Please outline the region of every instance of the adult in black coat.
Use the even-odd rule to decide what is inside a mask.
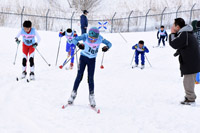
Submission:
[[[88,22],[87,15],[89,12],[86,10],[84,10],[82,15],[80,16],[81,30],[82,34],[87,33]]]
[[[181,102],[181,104],[190,104],[194,102],[195,102],[196,96],[194,90],[195,83],[196,73],[200,72],[200,51],[197,40],[193,34],[193,29],[191,25],[185,25],[185,21],[181,18],[176,18],[174,24],[171,29],[171,33],[169,37],[169,43],[172,48],[177,49],[177,52],[173,55],[178,56],[179,54],[179,59],[181,74],[181,76],[184,76],[183,82],[185,91],[186,93],[184,101]]]

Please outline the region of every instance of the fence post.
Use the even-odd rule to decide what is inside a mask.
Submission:
[[[161,17],[161,22],[160,27],[162,24],[163,17],[164,11],[165,11],[167,7],[166,6],[162,12]]]
[[[128,18],[128,33],[129,31],[129,27],[130,21],[130,17],[133,12],[133,10],[132,10],[129,15]]]
[[[181,8],[181,5],[180,5],[177,10],[176,13],[176,17],[177,19],[179,9]]]
[[[71,18],[71,30],[72,28],[72,19],[75,13],[76,12],[73,12]]]
[[[22,22],[23,24],[23,16],[24,8],[26,7],[23,6],[21,13],[21,29],[23,26]]]
[[[48,14],[50,10],[49,8],[46,14],[46,32],[48,28],[47,24]]]
[[[196,2],[192,7],[190,12],[190,16],[189,25],[191,22],[192,16],[192,12],[194,7],[196,4]]]
[[[147,18],[148,14],[149,13],[151,9],[149,9],[146,14],[145,20],[145,24],[144,31],[146,31]]]
[[[111,31],[112,34],[113,26],[113,21],[116,14],[116,12],[115,12],[112,18]]]

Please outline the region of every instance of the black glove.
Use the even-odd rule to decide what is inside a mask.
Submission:
[[[32,45],[35,49],[38,45],[37,41],[36,43],[32,44]]]
[[[180,53],[177,49],[176,53],[174,53],[174,55],[175,57],[181,54]]]
[[[105,52],[109,49],[108,46],[104,46],[102,49],[103,52]]]
[[[15,40],[18,45],[20,44],[20,39],[19,41],[17,37],[15,37]]]
[[[76,45],[80,48],[78,49],[82,49],[83,50],[85,46],[83,45],[85,44],[79,43]]]
[[[167,37],[166,40],[167,42]]]

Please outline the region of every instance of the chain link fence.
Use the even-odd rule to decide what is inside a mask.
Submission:
[[[149,9],[145,12],[138,12],[132,11],[129,13],[120,13],[116,12],[112,15],[106,16],[107,15],[101,16],[96,16],[93,14],[89,14],[88,19],[89,27],[95,26],[98,27],[100,26],[98,22],[102,23],[106,22],[108,24],[104,25],[107,29],[106,30],[102,28],[100,30],[107,32],[128,32],[145,31],[149,31],[157,29],[163,24],[168,30],[173,23],[175,18],[180,17],[184,18],[187,23],[191,23],[191,21],[195,19],[200,20],[200,9],[195,8],[195,4],[185,11],[185,8],[180,6],[177,8],[172,9],[165,6],[162,11],[158,11],[154,9]],[[20,9],[1,8],[0,11],[0,26],[4,26],[8,27],[17,28],[21,27],[24,20],[31,20],[33,23],[33,25],[36,29],[41,30],[58,31],[61,29],[65,29],[70,27],[74,29],[80,33],[80,17],[81,13],[74,12],[70,13],[66,13],[62,11],[53,11],[49,9],[45,10],[38,10],[24,7]],[[117,17],[119,16],[125,16],[123,17]],[[98,18],[100,19],[93,19]]]

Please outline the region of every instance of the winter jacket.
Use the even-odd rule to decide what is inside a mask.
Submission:
[[[166,39],[168,39],[168,35],[166,31],[164,29],[163,31],[159,30],[158,29],[157,35],[157,39],[159,39],[159,35],[160,33],[160,37],[166,37]]]
[[[139,46],[139,44],[134,44],[136,45],[132,46],[133,51],[135,48],[136,50],[137,51],[142,53],[143,52],[149,53],[149,51],[147,47],[145,46],[144,45],[141,49]]]
[[[181,76],[189,74],[193,74],[199,72],[200,72],[200,48],[199,48],[197,40],[193,34],[192,30],[193,30],[192,26],[188,25],[187,25],[182,28],[175,34],[170,34],[169,39],[169,43],[172,48],[177,49],[176,56],[179,55],[179,60],[180,66]]]
[[[80,19],[81,23],[80,21],[81,25],[81,28],[88,27],[88,21],[87,17],[83,14],[83,16],[82,14],[80,18],[82,19]]]

